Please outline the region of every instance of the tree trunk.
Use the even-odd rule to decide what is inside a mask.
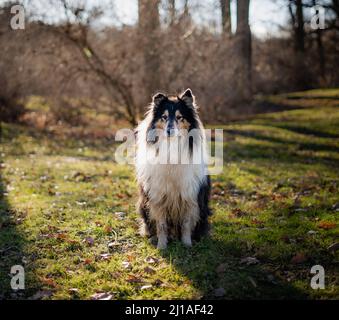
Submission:
[[[220,0],[221,11],[222,19],[222,31],[224,35],[230,36],[232,35],[231,24],[231,0]]]
[[[322,85],[326,85],[326,76],[325,72],[326,66],[325,54],[322,37],[322,31],[323,30],[319,29],[317,31],[317,44],[319,60],[319,69],[322,82]]]
[[[168,0],[169,10],[169,16],[170,24],[172,27],[175,23],[176,15],[176,9],[175,0]]]
[[[296,29],[296,50],[303,53],[305,50],[305,35],[304,24],[303,5],[302,0],[295,0],[296,10],[296,24],[297,22]]]
[[[303,5],[302,0],[289,0],[288,8],[289,10],[291,20],[292,28],[294,35],[294,44],[296,52],[299,52],[304,53],[305,51],[305,37],[304,22]]]
[[[159,0],[138,0],[139,21],[140,43],[142,47],[144,55],[144,72],[145,94],[145,102],[149,101],[151,96],[158,90],[160,89],[160,58],[159,51],[160,45],[159,41],[160,39],[159,35],[160,31],[159,4]]]
[[[251,36],[251,32],[249,24],[249,12],[250,0],[237,0],[237,23],[236,38],[239,63],[238,86],[238,91],[240,95],[240,100],[250,100],[252,96],[252,55]]]
[[[336,15],[336,19],[338,20],[339,18],[339,0],[332,0],[332,5],[333,11],[334,11]]]
[[[294,71],[295,85],[298,90],[306,90],[309,86],[309,75],[307,69],[305,65],[305,40],[304,19],[303,4],[302,0],[289,0],[289,4],[288,6],[291,19],[292,27],[294,38],[295,58]],[[295,8],[295,11],[292,9]]]
[[[316,35],[317,47],[319,59],[319,69],[321,80],[321,85],[326,85],[326,78],[325,69],[326,67],[325,54],[322,36],[323,36],[322,31],[319,27],[316,31]],[[313,6],[315,6],[317,5],[317,1],[315,0],[313,0]]]

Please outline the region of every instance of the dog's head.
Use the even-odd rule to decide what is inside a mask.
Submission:
[[[190,89],[188,89],[183,93],[176,97],[168,96],[162,93],[158,93],[153,96],[150,113],[151,115],[151,120],[148,130],[154,130],[161,131],[163,136],[170,137],[178,136],[180,134],[199,128],[199,120],[195,103],[195,99]]]

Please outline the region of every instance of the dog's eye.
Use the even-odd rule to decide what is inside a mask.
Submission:
[[[180,121],[184,118],[181,116],[177,116],[176,119],[178,121]]]
[[[161,120],[166,121],[167,121],[168,117],[165,115],[164,114],[161,118]]]

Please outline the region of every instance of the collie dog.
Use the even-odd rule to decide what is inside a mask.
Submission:
[[[136,170],[139,192],[138,210],[142,218],[142,223],[140,227],[140,233],[145,236],[152,237],[157,237],[157,249],[166,249],[168,240],[178,238],[187,246],[192,246],[192,239],[198,240],[209,231],[208,217],[212,214],[208,205],[210,190],[210,180],[207,170],[207,163],[205,135],[203,127],[198,115],[197,107],[191,90],[187,89],[183,94],[175,97],[159,93],[153,96],[152,102],[144,120],[139,125],[136,130],[137,139],[136,162]]]

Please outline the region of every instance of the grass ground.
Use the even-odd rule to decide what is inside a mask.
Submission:
[[[224,126],[224,169],[222,174],[212,177],[213,187],[211,206],[214,211],[211,236],[196,244],[190,250],[177,243],[172,243],[166,252],[160,252],[147,241],[137,235],[137,216],[135,206],[137,191],[132,167],[114,164],[114,150],[117,146],[112,140],[75,139],[44,133],[31,127],[8,124],[2,126],[0,205],[0,298],[65,299],[98,299],[103,292],[108,298],[119,299],[213,298],[230,299],[294,298],[339,299],[339,254],[331,245],[338,243],[339,185],[339,90],[327,90],[274,97],[275,104],[293,104],[296,109],[257,116],[253,119]],[[12,265],[24,265],[26,278],[25,290],[14,292],[10,287],[10,269]],[[310,268],[317,263],[325,268],[325,290],[313,290],[310,286]]]

